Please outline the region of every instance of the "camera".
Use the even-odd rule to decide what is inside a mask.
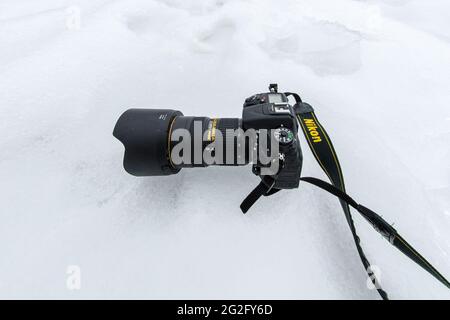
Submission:
[[[252,164],[252,172],[260,177],[261,181],[247,196],[239,206],[245,214],[261,196],[269,196],[281,190],[297,188],[301,180],[325,190],[339,199],[354,239],[361,260],[373,284],[377,286],[377,280],[366,266],[371,266],[362,250],[350,210],[350,206],[360,213],[372,226],[378,232],[402,252],[450,289],[450,283],[404,239],[399,235],[395,229],[378,214],[357,202],[346,193],[341,166],[330,138],[318,120],[311,105],[304,103],[299,94],[289,92],[279,93],[277,84],[270,84],[268,92],[253,95],[245,100],[241,118],[216,118],[185,116],[179,111],[168,109],[129,109],[122,114],[116,124],[112,134],[125,145],[124,168],[128,173],[138,176],[157,176],[175,174],[183,168],[204,167],[211,165],[229,165],[234,166]],[[298,137],[299,127],[303,133],[314,156],[332,184],[314,177],[301,177],[302,155]],[[388,299],[387,293],[382,288],[376,287],[382,299]],[[295,98],[295,104],[291,106],[287,97]]]
[[[270,84],[269,92],[256,94],[246,99],[243,105],[242,118],[215,118],[192,116],[185,116],[180,111],[169,109],[129,109],[122,114],[115,125],[113,135],[124,144],[125,150],[123,164],[126,171],[134,176],[158,176],[178,173],[182,168],[205,167],[212,165],[234,166],[252,164],[252,172],[263,179],[270,178],[270,189],[285,189],[298,188],[302,164],[302,154],[298,138],[298,125],[294,108],[290,105],[286,94],[278,92],[277,84]]]

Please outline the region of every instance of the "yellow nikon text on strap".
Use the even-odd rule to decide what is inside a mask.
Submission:
[[[303,121],[305,124],[307,128],[312,139],[312,142],[317,143],[321,142],[322,140],[320,135],[317,129],[319,128],[313,119],[310,119],[304,118]]]

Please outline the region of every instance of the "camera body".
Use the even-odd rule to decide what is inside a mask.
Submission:
[[[277,92],[277,85],[269,85],[269,92],[256,94],[246,99],[243,106],[242,118],[213,118],[193,116],[185,116],[179,111],[168,109],[130,109],[124,112],[116,123],[113,134],[125,146],[124,167],[127,172],[136,176],[151,176],[177,174],[182,168],[205,167],[212,165],[226,165],[230,166],[244,165],[252,162],[252,172],[263,178],[270,175],[272,183],[270,188],[281,189],[298,188],[302,164],[302,154],[298,138],[298,125],[294,108],[289,103],[285,94]],[[225,155],[228,161],[224,163],[220,161],[206,161],[205,156],[210,157],[218,154]],[[255,132],[254,139],[248,139],[247,132]],[[174,161],[179,154],[184,161]],[[264,137],[271,142],[263,144]],[[263,154],[268,161],[261,161]],[[194,138],[193,142],[188,141],[187,137]],[[239,154],[239,150],[246,150]],[[276,162],[277,166],[272,166]]]
[[[273,177],[275,181],[273,188],[280,189],[287,189],[298,188],[302,166],[302,153],[298,137],[298,125],[294,108],[290,104],[285,94],[277,92],[277,86],[273,84],[269,86],[270,92],[256,94],[246,99],[243,107],[242,120],[243,130],[252,129],[257,130],[266,129],[273,133],[271,139],[275,139],[278,144],[279,150],[278,158],[279,164],[279,168],[277,173]],[[254,174],[263,177],[261,169],[266,167],[258,162],[253,164],[252,170]]]

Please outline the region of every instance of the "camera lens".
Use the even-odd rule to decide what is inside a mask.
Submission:
[[[183,116],[182,112],[166,109],[129,109],[121,115],[114,128],[113,135],[122,142],[125,148],[125,153],[123,163],[125,170],[129,173],[136,176],[149,176],[168,175],[176,173],[182,168],[203,167],[210,165],[243,165],[248,163],[248,158],[247,144],[245,140],[239,141],[239,131],[234,131],[241,128],[241,120],[237,118],[218,118],[212,119],[205,117]],[[180,157],[183,161],[173,161],[171,152],[178,143],[182,143],[185,138],[190,139],[185,150],[181,148]],[[186,134],[179,139],[173,139],[176,135],[178,129]],[[212,162],[207,162],[204,156],[209,156]]]
[[[175,168],[170,164],[169,151],[169,133],[171,125],[176,117],[183,116],[180,111],[165,109],[129,109],[122,114],[116,123],[113,134],[116,138],[122,142],[125,148],[125,153],[123,163],[125,170],[129,173],[136,176],[147,176],[168,175],[176,173],[181,169]]]

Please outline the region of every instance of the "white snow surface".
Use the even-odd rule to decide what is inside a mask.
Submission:
[[[450,269],[450,3],[444,0],[353,1],[349,0],[280,1],[132,0],[0,0],[0,298],[126,298],[163,298],[379,299],[377,292],[367,288],[367,279],[337,198],[302,182],[298,190],[284,191],[259,201],[244,217],[238,204],[259,181],[248,167],[185,169],[173,176],[136,178],[122,170],[123,145],[111,135],[119,115],[128,108],[174,108],[188,115],[240,117],[244,98],[267,89],[268,83],[277,82],[284,91],[297,91],[316,108],[316,113],[332,138],[344,172],[348,192],[361,203],[378,212],[448,278]],[[379,269],[382,287],[395,299],[450,299],[450,291],[386,242],[355,212],[355,222],[368,258]],[[304,157],[303,175],[325,178],[301,136]],[[81,290],[67,289],[67,267],[73,265],[81,267]]]

